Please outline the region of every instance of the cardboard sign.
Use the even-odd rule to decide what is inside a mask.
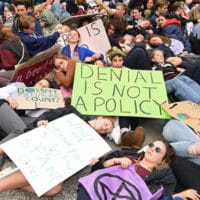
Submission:
[[[83,114],[92,115],[99,115],[122,116],[136,116],[140,117],[161,118],[169,118],[169,115],[162,109],[161,105],[165,102],[167,102],[167,96],[164,79],[161,71],[137,70],[130,70],[126,68],[120,69],[113,68],[109,67],[100,67],[83,63],[77,63],[72,97],[72,105],[77,109]]]
[[[196,133],[200,134],[200,105],[192,102],[190,101],[182,101],[178,102],[175,102],[170,104],[166,103],[161,106],[166,110],[168,114],[191,127],[192,128],[193,128]]]
[[[92,50],[97,53],[102,53],[100,54],[106,55],[106,53],[111,47],[109,40],[102,21],[101,19],[100,19],[93,22],[78,29],[79,32],[81,36],[80,45],[88,48]]]
[[[17,93],[16,101],[18,102],[18,106],[17,109],[30,109],[45,108],[52,109],[60,107],[64,107],[64,101],[60,90],[56,89],[46,88],[25,87],[21,88],[18,88]]]
[[[26,62],[15,66],[15,71],[11,79],[11,82],[24,82],[27,86],[31,86],[32,85],[39,80],[44,77],[47,73],[51,71],[53,67],[53,63],[52,56],[57,53],[58,53],[60,49],[60,45],[56,45],[40,53],[33,57],[28,61]]]
[[[85,122],[74,114],[70,114],[51,122],[45,127],[40,127],[9,141],[1,145],[1,147],[4,151],[15,163],[20,169],[39,197],[50,189],[63,181],[89,164],[90,159],[93,157],[99,157],[111,150],[109,146],[99,134]]]

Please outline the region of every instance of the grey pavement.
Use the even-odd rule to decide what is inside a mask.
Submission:
[[[0,200],[39,200],[37,199],[44,200],[74,200],[76,199],[77,191],[77,183],[79,178],[89,173],[91,168],[87,167],[86,168],[82,170],[65,181],[65,184],[63,189],[62,192],[57,195],[53,197],[41,197],[39,198],[34,194],[21,190],[22,189],[11,190],[4,192],[0,193]],[[162,138],[162,134],[161,136],[163,126],[166,122],[166,120],[154,119],[144,119],[143,121],[142,119],[142,124],[144,127],[146,132],[146,136],[144,144],[145,145],[155,140],[163,139]],[[105,140],[112,146],[112,149],[119,149],[120,147],[115,145],[112,141]]]

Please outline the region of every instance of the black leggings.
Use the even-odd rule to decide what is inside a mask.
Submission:
[[[120,129],[123,128],[129,128],[130,127],[132,131],[133,129],[133,132],[138,125],[138,119],[134,117],[119,117],[119,123]]]
[[[182,158],[177,156],[174,157],[172,161],[172,168],[175,175],[177,179],[178,183],[178,188],[180,188],[182,190],[190,188],[195,189],[200,193],[200,183],[199,179],[200,175],[200,165],[198,165],[190,161],[186,158]]]

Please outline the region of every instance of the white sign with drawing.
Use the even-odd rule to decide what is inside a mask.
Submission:
[[[111,150],[110,146],[107,144],[99,134],[85,122],[74,114],[70,114],[51,122],[45,127],[40,127],[7,142],[1,145],[1,147],[8,156],[12,159],[22,172],[33,188],[38,196],[42,195],[53,187],[60,183],[89,164],[89,160],[93,157],[99,157]]]

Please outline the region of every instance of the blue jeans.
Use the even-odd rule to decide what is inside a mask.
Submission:
[[[194,81],[190,78],[184,75],[180,75],[180,76],[174,78],[166,81],[166,85],[167,93],[170,94],[170,93],[174,93],[176,97],[180,100],[189,100],[196,103],[200,102],[200,85]]]
[[[163,131],[163,133],[162,133],[164,137],[174,148],[176,152],[176,156],[177,155],[181,157],[186,157],[193,162],[200,165],[200,157],[199,155],[195,156],[188,153],[188,147],[200,141],[200,139],[195,133],[192,129],[191,129],[185,124],[180,121],[176,120],[171,120],[164,126]]]

